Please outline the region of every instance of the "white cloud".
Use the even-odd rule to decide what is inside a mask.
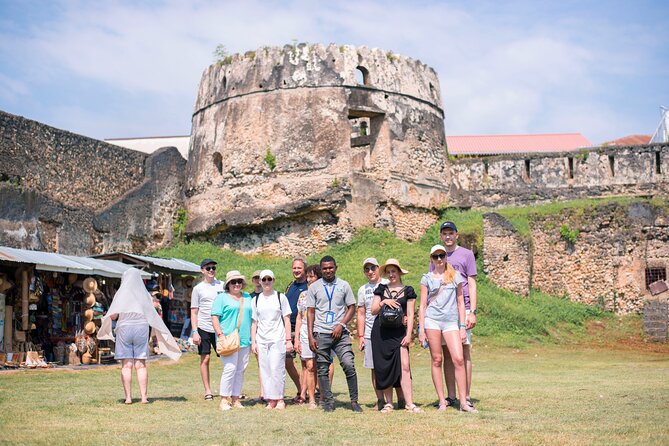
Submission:
[[[435,68],[440,76],[448,134],[464,134],[581,131],[596,142],[618,135],[620,127],[607,126],[606,122],[637,122],[632,113],[608,112],[611,76],[633,79],[646,69],[652,51],[657,51],[657,29],[645,24],[612,23],[604,17],[594,22],[578,15],[554,17],[540,15],[531,4],[515,4],[515,9],[487,5],[474,9],[470,4],[357,1],[322,3],[304,1],[186,2],[172,0],[158,3],[63,1],[57,8],[61,13],[51,21],[34,23],[29,30],[30,37],[16,36],[11,43],[0,43],[0,54],[9,55],[20,66],[22,79],[0,71],[0,102],[8,104],[30,94],[33,84],[55,84],[77,78],[119,94],[118,104],[105,104],[95,97],[79,97],[70,104],[51,105],[66,126],[68,109],[79,126],[86,122],[84,132],[101,137],[187,132],[200,74],[212,62],[212,50],[221,42],[232,52],[240,52],[266,45],[282,45],[295,39],[316,43],[347,43],[387,49],[418,59]],[[75,110],[85,110],[90,119],[85,121]],[[106,105],[124,112],[110,113]]]

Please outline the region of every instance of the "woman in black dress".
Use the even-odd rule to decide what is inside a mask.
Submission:
[[[413,413],[422,411],[412,402],[412,382],[409,357],[409,349],[412,339],[416,294],[412,287],[403,285],[401,276],[409,272],[402,269],[397,259],[388,259],[380,269],[380,273],[388,279],[389,284],[380,284],[374,292],[374,299],[371,309],[372,314],[378,315],[373,326],[371,336],[373,351],[374,370],[377,389],[382,390],[384,394],[385,406],[381,411],[385,413],[393,411],[392,396],[392,387],[401,387],[406,401],[406,410]],[[398,307],[402,309],[401,314],[397,314]]]

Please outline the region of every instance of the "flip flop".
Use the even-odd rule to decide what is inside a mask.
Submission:
[[[213,395],[211,394],[207,394],[204,396],[204,400],[207,401],[213,401]]]

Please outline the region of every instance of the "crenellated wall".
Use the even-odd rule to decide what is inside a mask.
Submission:
[[[534,155],[511,155],[483,158],[457,159],[450,164],[450,206],[461,207],[494,207],[531,204],[544,201],[624,195],[667,195],[669,191],[669,144],[652,144],[641,146],[594,148],[575,153],[571,152]]]

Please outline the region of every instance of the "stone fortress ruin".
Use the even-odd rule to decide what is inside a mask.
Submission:
[[[371,226],[387,228],[406,238],[418,237],[436,218],[428,212],[447,202],[448,181],[443,118],[438,77],[435,71],[421,62],[376,49],[302,44],[280,48],[263,48],[211,65],[203,74],[195,107],[187,173],[186,204],[189,216],[188,231],[193,234],[214,234],[218,243],[248,251],[268,250],[274,253],[295,254],[324,248],[328,242],[347,240],[356,228]]]
[[[618,147],[597,147],[577,153],[522,154],[466,158],[449,158],[445,144],[444,113],[437,73],[422,62],[384,50],[350,46],[298,44],[258,50],[231,56],[204,69],[193,112],[191,144],[187,161],[172,147],[147,155],[0,112],[0,245],[84,255],[117,250],[144,252],[170,244],[178,215],[187,215],[186,237],[205,240],[246,253],[263,252],[280,255],[307,254],[350,239],[357,229],[367,226],[386,229],[409,241],[419,238],[437,219],[441,209],[522,205],[587,197],[646,196],[669,197],[669,144]],[[578,216],[537,217],[530,222],[530,236],[521,236],[498,215],[484,218],[483,256],[490,279],[521,294],[531,286],[590,303],[600,303],[619,312],[639,311],[644,289],[644,275],[649,266],[656,274],[669,263],[667,211],[661,208],[599,210],[591,219]],[[580,241],[570,247],[559,239],[560,218],[581,229]],[[554,258],[579,270],[559,268]],[[585,269],[576,257],[593,261]],[[627,241],[614,243],[609,237],[622,237]]]

